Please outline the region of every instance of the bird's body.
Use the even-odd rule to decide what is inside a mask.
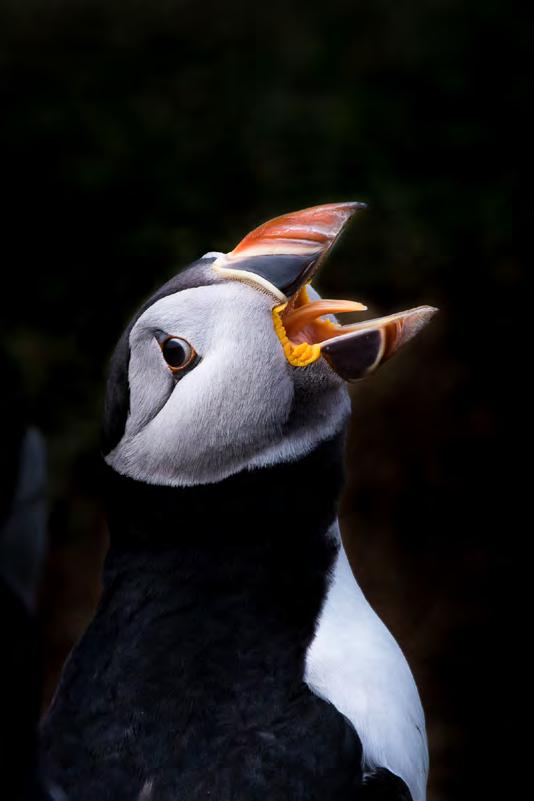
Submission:
[[[424,801],[427,765],[423,712],[411,673],[395,641],[369,607],[352,576],[337,529],[337,507],[343,479],[343,438],[351,406],[342,380],[363,377],[417,331],[433,312],[426,307],[343,328],[324,314],[362,307],[354,302],[322,301],[305,284],[357,205],[331,204],[273,220],[253,232],[230,254],[209,254],[160,290],[139,311],[121,339],[112,360],[104,422],[104,444],[110,541],[102,598],[93,622],[69,659],[43,728],[42,745],[52,779],[75,801],[205,801],[320,801],[370,798],[391,801]]]
[[[302,461],[240,474],[219,483],[191,488],[155,487],[110,473],[111,545],[106,564],[103,595],[95,618],[67,666],[43,731],[43,742],[65,792],[81,801],[135,799],[146,782],[152,783],[154,799],[215,799],[225,801],[260,799],[353,799],[361,778],[361,746],[354,729],[334,707],[314,694],[304,681],[305,658],[327,588],[328,576],[336,556],[337,543],[328,535],[341,482],[339,441],[325,443]],[[319,503],[307,512],[297,505],[290,514],[292,494],[305,486],[321,491]],[[258,517],[257,510],[267,501],[268,514]],[[287,513],[274,525],[278,507]]]

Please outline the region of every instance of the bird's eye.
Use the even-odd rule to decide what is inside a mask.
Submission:
[[[160,342],[162,354],[167,364],[173,373],[180,372],[190,365],[196,357],[196,353],[194,349],[185,339],[179,337],[169,336]]]

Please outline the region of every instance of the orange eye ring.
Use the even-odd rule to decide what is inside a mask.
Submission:
[[[189,367],[197,357],[197,353],[191,344],[184,338],[172,335],[170,335],[158,340],[161,349],[162,355],[168,367],[173,374],[179,374]]]

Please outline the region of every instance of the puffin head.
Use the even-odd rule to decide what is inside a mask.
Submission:
[[[349,219],[365,204],[348,202],[321,205],[278,217],[253,230],[229,253],[210,252],[169,281],[139,309],[123,334],[112,356],[104,411],[103,446],[106,462],[118,473],[153,485],[184,486],[217,482],[240,471],[297,460],[344,429],[351,407],[345,383],[361,379],[386,360],[426,324],[436,310],[428,305],[384,317],[342,326],[333,315],[366,309],[360,302],[321,299],[310,283]]]

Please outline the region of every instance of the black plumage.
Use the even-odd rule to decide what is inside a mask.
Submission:
[[[71,656],[42,732],[52,777],[78,801],[135,799],[143,789],[154,799],[238,801],[302,799],[354,799],[361,781],[361,744],[352,727],[334,707],[314,695],[303,681],[305,653],[313,634],[337,545],[324,534],[334,517],[342,476],[340,439],[325,443],[302,461],[243,473],[216,484],[187,488],[149,486],[107,470],[111,546],[106,562],[103,597],[91,626]],[[312,502],[297,495],[306,487]]]

